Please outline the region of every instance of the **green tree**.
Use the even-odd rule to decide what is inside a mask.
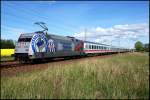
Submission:
[[[144,51],[149,52],[149,43],[145,43],[147,44],[144,44]]]
[[[139,41],[138,40],[135,44],[136,51],[143,51],[143,43]]]

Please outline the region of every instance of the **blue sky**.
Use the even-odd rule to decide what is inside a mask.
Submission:
[[[149,43],[149,14],[148,10],[149,8],[148,1],[107,1],[108,2],[100,1],[69,1],[71,2],[65,1],[3,1],[1,8],[2,8],[1,13],[1,38],[17,40],[21,32],[22,33],[28,33],[37,31],[42,29],[32,23],[39,21],[44,21],[49,29],[49,33],[55,34],[63,36],[75,36],[76,38],[83,39],[85,34],[84,30],[86,29],[86,40],[90,41],[94,41],[102,43],[107,43],[107,44],[111,43],[117,46],[119,45],[117,36],[120,36],[120,46],[133,47],[135,42],[138,40],[142,41],[144,43]],[[102,35],[112,35],[110,36],[104,36]]]

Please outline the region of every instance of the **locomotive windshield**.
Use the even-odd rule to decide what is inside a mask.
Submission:
[[[20,38],[19,37],[18,42],[30,42],[31,40],[31,38]]]

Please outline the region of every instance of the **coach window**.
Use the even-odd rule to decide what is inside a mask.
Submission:
[[[86,49],[88,49],[88,45],[86,43]]]
[[[91,49],[91,45],[89,45],[89,49]]]
[[[87,44],[85,44],[85,48],[87,49]]]
[[[104,47],[104,50],[106,50],[106,47]]]

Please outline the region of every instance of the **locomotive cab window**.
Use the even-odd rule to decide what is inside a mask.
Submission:
[[[19,37],[18,42],[30,42],[31,40],[31,38],[20,38]]]

